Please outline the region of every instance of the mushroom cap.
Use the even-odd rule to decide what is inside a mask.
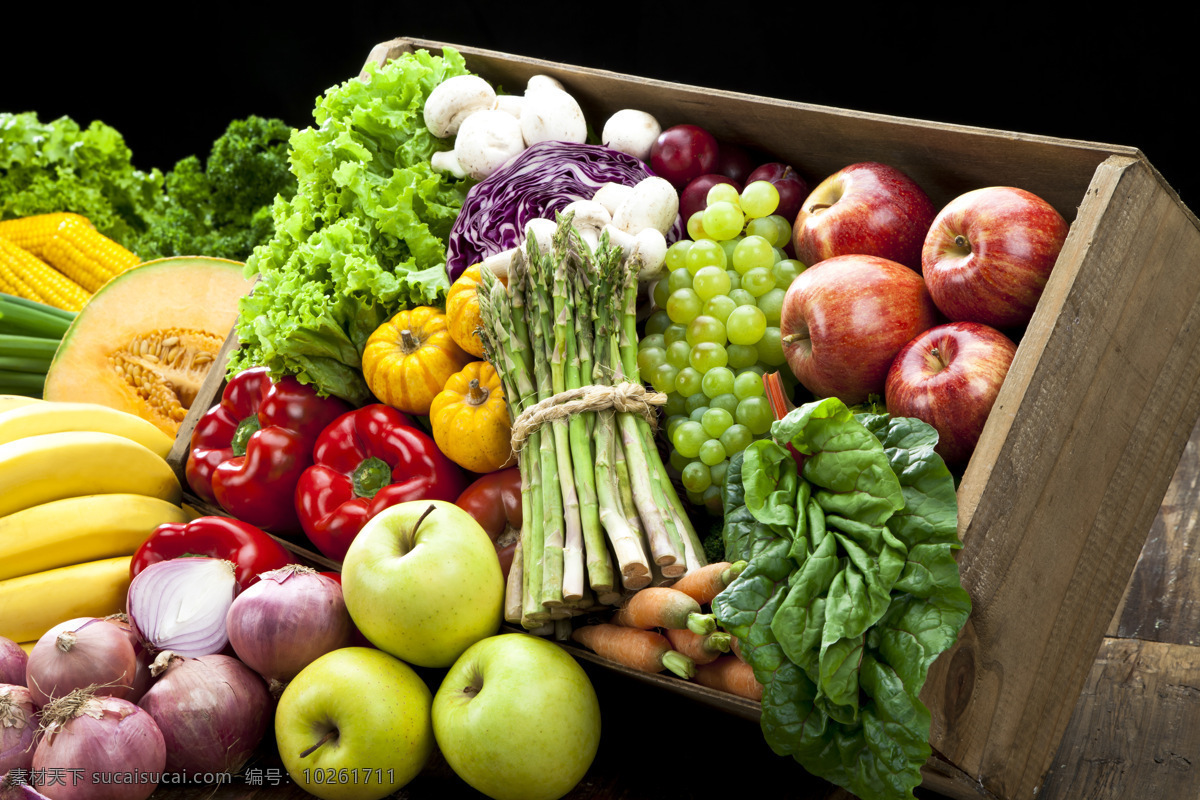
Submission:
[[[540,88],[535,91],[526,93],[520,117],[520,127],[527,146],[544,141],[562,141],[582,144],[586,142],[587,132],[586,120],[579,105],[571,95],[564,91],[550,88]]]
[[[492,109],[496,106],[497,98],[495,91],[487,81],[475,75],[459,75],[447,79],[433,89],[426,101],[423,113],[426,128],[438,138],[444,138],[455,135],[466,118],[479,111]]]
[[[661,126],[655,117],[647,112],[635,109],[621,109],[608,118],[602,130],[601,140],[604,145],[645,161],[649,160],[652,147],[662,131]]]
[[[477,112],[469,116],[460,127],[455,143],[455,152],[459,163],[467,174],[478,181],[485,178],[511,158],[525,149],[520,122],[507,112],[493,109]]]

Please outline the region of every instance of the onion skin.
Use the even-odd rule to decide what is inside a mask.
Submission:
[[[27,659],[27,655],[18,643],[4,637],[0,637],[0,684],[13,685],[24,685]]]
[[[131,580],[127,595],[126,609],[137,636],[155,651],[169,650],[188,657],[195,657],[222,652],[228,643],[225,626],[227,612],[239,589],[231,561],[199,556],[177,558],[150,564]],[[197,598],[202,599],[202,608],[196,608]]]
[[[239,659],[266,679],[276,697],[282,692],[283,686],[312,661],[330,651],[351,645],[356,629],[345,606],[340,583],[305,567],[290,565],[261,574],[258,582],[240,594],[230,607],[226,620],[226,627],[230,643]]]
[[[138,704],[157,722],[167,747],[166,768],[172,772],[237,772],[256,750],[271,722],[274,703],[262,678],[235,658],[217,654],[188,659],[165,651],[157,658],[153,669],[165,668]]]
[[[25,777],[10,777],[3,774],[0,778],[0,800],[49,800],[46,796],[37,791],[27,782]]]
[[[0,684],[0,777],[16,769],[27,770],[31,768],[38,726],[35,714],[36,710],[29,690],[23,686],[7,684]]]
[[[138,702],[154,681],[150,671],[150,666],[153,656],[140,639],[134,627],[126,614],[120,613],[102,618],[104,622],[113,625],[126,634],[133,648],[137,662],[134,676],[130,690],[124,698],[134,703]]]
[[[145,800],[156,790],[158,776],[163,772],[166,761],[166,748],[163,736],[153,718],[142,709],[126,700],[107,696],[95,696],[82,689],[50,704],[43,712],[52,728],[45,731],[34,752],[32,770],[64,775],[62,783],[47,783],[39,788],[51,800]],[[131,779],[129,783],[114,783],[114,776]]]
[[[34,702],[40,709],[52,700],[84,687],[95,686],[94,694],[126,698],[131,692],[137,666],[136,654],[127,636],[121,630],[98,619],[87,618],[57,625],[43,635],[29,653],[26,672],[26,682]]]

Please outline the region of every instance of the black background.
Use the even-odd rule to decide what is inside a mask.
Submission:
[[[1197,107],[1193,12],[1170,15],[1122,5],[1119,17],[1100,15],[1091,4],[1064,11],[1042,5],[792,4],[709,2],[503,5],[497,2],[376,3],[352,1],[315,6],[196,4],[152,15],[121,12],[117,3],[82,15],[45,4],[9,6],[6,45],[0,52],[0,111],[37,111],[44,121],[66,114],[83,123],[99,118],[123,132],[138,167],[165,169],[191,153],[203,156],[231,119],[252,114],[280,117],[297,128],[311,125],[314,99],[326,89],[356,75],[374,44],[400,36],[413,36],[698,85],[872,112],[1139,147],[1192,209],[1200,207],[1200,179],[1191,157]]]

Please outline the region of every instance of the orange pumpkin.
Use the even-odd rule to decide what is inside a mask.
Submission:
[[[434,439],[440,450],[456,463],[468,470],[479,473],[491,472],[516,464],[516,457],[510,445],[511,425],[500,377],[487,361],[472,361],[449,379],[444,388],[434,400],[430,410],[430,421]]]
[[[448,333],[446,315],[435,307],[419,306],[399,312],[373,332],[366,343],[362,358],[363,374],[369,388],[379,401],[410,414],[427,415],[433,400],[451,376],[472,360],[471,355],[463,351]]]
[[[467,268],[450,287],[446,300],[446,311],[450,333],[455,342],[465,351],[481,359],[486,357],[481,338],[475,331],[482,325],[477,289],[481,281],[481,265],[475,264]],[[500,278],[501,282],[506,283],[505,278]]]

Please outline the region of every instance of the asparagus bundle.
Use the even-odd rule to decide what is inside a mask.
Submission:
[[[485,353],[502,378],[513,426],[513,437],[522,477],[523,526],[521,530],[519,576],[510,580],[507,617],[532,629],[601,604],[616,604],[626,592],[641,588],[660,578],[674,579],[704,564],[702,549],[682,503],[667,476],[653,436],[654,405],[640,382],[637,364],[637,265],[603,238],[594,251],[583,242],[567,216],[560,219],[553,241],[541,249],[532,235],[510,265],[507,287],[486,269],[479,290]]]

